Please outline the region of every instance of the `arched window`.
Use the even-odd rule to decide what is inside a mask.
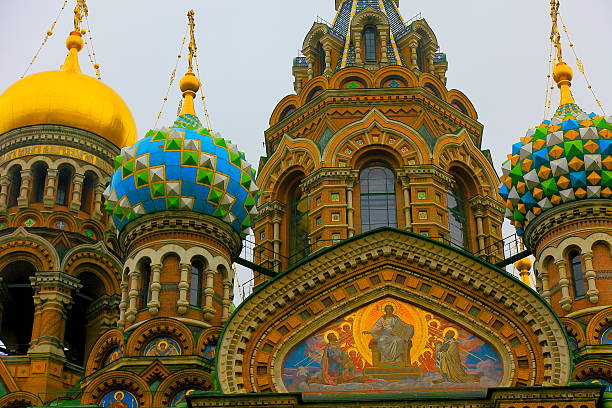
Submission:
[[[72,169],[67,165],[62,165],[59,170],[57,183],[56,200],[56,204],[64,206],[68,204],[68,198],[70,190],[72,179]]]
[[[417,47],[416,51],[417,63],[417,68],[422,72],[424,72],[424,52],[423,45],[421,41],[419,41]]]
[[[8,173],[9,182],[8,189],[7,205],[10,207],[16,206],[18,202],[18,198],[20,194],[22,178],[21,180],[21,166],[17,165],[11,168]]]
[[[465,194],[459,184],[455,182],[455,187],[447,193],[448,225],[450,233],[450,245],[463,249],[468,249],[467,215],[466,206]]]
[[[367,26],[364,30],[364,47],[365,61],[370,62],[374,62],[377,60],[376,55],[376,39],[377,31],[374,26]]]
[[[80,210],[86,212],[91,212],[93,208],[94,194],[94,187],[97,182],[97,177],[94,172],[88,171],[85,175],[82,187],[81,199],[81,203]]]
[[[141,265],[140,269],[142,282],[141,292],[142,302],[141,306],[142,308],[146,307],[150,299],[151,285],[151,262],[148,258],[141,261]]]
[[[281,121],[293,113],[294,113],[296,108],[295,105],[290,105],[284,109],[281,113],[280,118]]]
[[[289,263],[293,264],[308,255],[309,239],[309,204],[308,195],[304,192],[300,186],[297,186],[290,197],[289,230],[290,245],[289,246]]]
[[[364,232],[377,228],[385,226],[397,227],[396,207],[395,184],[395,177],[393,171],[388,168],[380,166],[371,166],[363,169],[360,174],[361,231]]]
[[[441,95],[439,90],[432,84],[428,82],[424,84],[424,88],[431,92],[432,93],[439,98],[441,98]]]
[[[326,69],[326,55],[325,50],[322,44],[323,43],[318,43],[317,48],[318,61],[319,65],[318,67],[319,69],[319,75],[323,75]]]
[[[203,270],[203,266],[202,262],[198,260],[194,260],[191,264],[191,275],[190,284],[189,301],[191,306],[201,307],[201,289]]]
[[[463,103],[458,100],[454,100],[451,102],[451,106],[452,105],[461,111],[463,114],[468,115],[468,113],[467,109]]]
[[[34,203],[39,203],[43,201],[45,191],[46,183],[46,179],[48,171],[48,167],[46,163],[42,162],[38,162],[32,166],[32,179],[30,201]]]
[[[574,289],[576,299],[577,298],[582,297],[586,295],[585,284],[584,273],[581,260],[580,252],[577,250],[573,250],[569,252],[569,257]]]
[[[33,265],[24,261],[16,261],[6,266],[1,272],[2,284],[6,285],[7,295],[3,307],[4,313],[0,330],[0,339],[4,346],[4,350],[0,350],[6,354],[26,354],[30,344],[34,314],[34,301],[30,278],[35,275],[35,269]]]

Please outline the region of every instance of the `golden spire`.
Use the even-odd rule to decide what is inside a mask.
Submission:
[[[529,278],[530,270],[532,265],[531,261],[527,258],[524,258],[514,263],[514,265],[517,269],[519,272],[520,278],[523,283],[530,287],[531,287]]]
[[[196,54],[197,47],[196,47],[194,30],[195,26],[194,16],[195,14],[194,10],[190,10],[187,14],[190,33],[190,40],[188,48],[189,49],[188,62],[188,70],[184,77],[180,81],[179,85],[183,95],[183,103],[180,115],[195,115],[194,100],[195,96],[199,89],[200,85],[199,81],[193,72],[193,59]]]
[[[66,46],[69,52],[64,63],[61,67],[61,71],[81,73],[82,72],[79,65],[78,57],[78,53],[83,47],[84,42],[83,41],[80,27],[83,20],[88,14],[88,8],[84,0],[78,0],[74,10],[74,28],[66,40]]]
[[[559,8],[560,4],[559,0],[550,0],[551,10],[552,29],[550,38],[556,50],[556,64],[553,70],[553,78],[561,92],[560,105],[572,104],[575,103],[573,96],[570,89],[573,76],[573,71],[563,60],[562,56],[561,37],[558,27]]]

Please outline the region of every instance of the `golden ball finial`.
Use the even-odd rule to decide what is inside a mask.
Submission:
[[[556,83],[560,85],[562,81],[571,81],[573,77],[573,71],[571,67],[564,62],[560,60],[556,65],[553,71],[553,78]]]
[[[191,91],[191,92],[195,93],[199,90],[200,84],[199,80],[196,77],[193,72],[187,72],[181,79],[179,85],[180,89],[183,93]]]
[[[66,40],[66,46],[68,50],[70,50],[74,48],[78,51],[82,50],[83,45],[83,41],[81,35],[78,31],[72,31]]]
[[[530,259],[528,258],[524,258],[520,260],[516,262],[515,262],[514,266],[520,271],[528,271],[532,268],[532,263]]]

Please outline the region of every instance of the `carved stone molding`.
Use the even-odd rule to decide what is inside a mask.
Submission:
[[[454,183],[453,177],[447,172],[435,165],[422,165],[405,166],[398,170],[397,177],[410,179],[427,178],[432,178],[448,188],[451,188]]]

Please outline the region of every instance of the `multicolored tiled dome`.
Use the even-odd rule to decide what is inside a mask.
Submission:
[[[166,210],[185,210],[209,215],[223,220],[243,236],[248,233],[253,216],[257,214],[256,205],[258,189],[255,183],[255,171],[245,159],[244,153],[239,152],[236,145],[203,127],[196,115],[182,114],[170,129],[152,130],[142,139],[132,146],[124,148],[115,160],[115,172],[105,193],[107,210],[112,214],[115,225],[120,230],[132,220],[144,215]]]
[[[518,234],[522,235],[527,225],[543,212],[560,204],[577,200],[596,198],[610,198],[612,194],[612,116],[604,117],[583,112],[575,103],[567,103],[560,106],[553,118],[530,130],[520,142],[513,145],[512,153],[502,167],[503,174],[501,178],[502,183],[499,193],[506,202],[506,216],[516,228]]]

